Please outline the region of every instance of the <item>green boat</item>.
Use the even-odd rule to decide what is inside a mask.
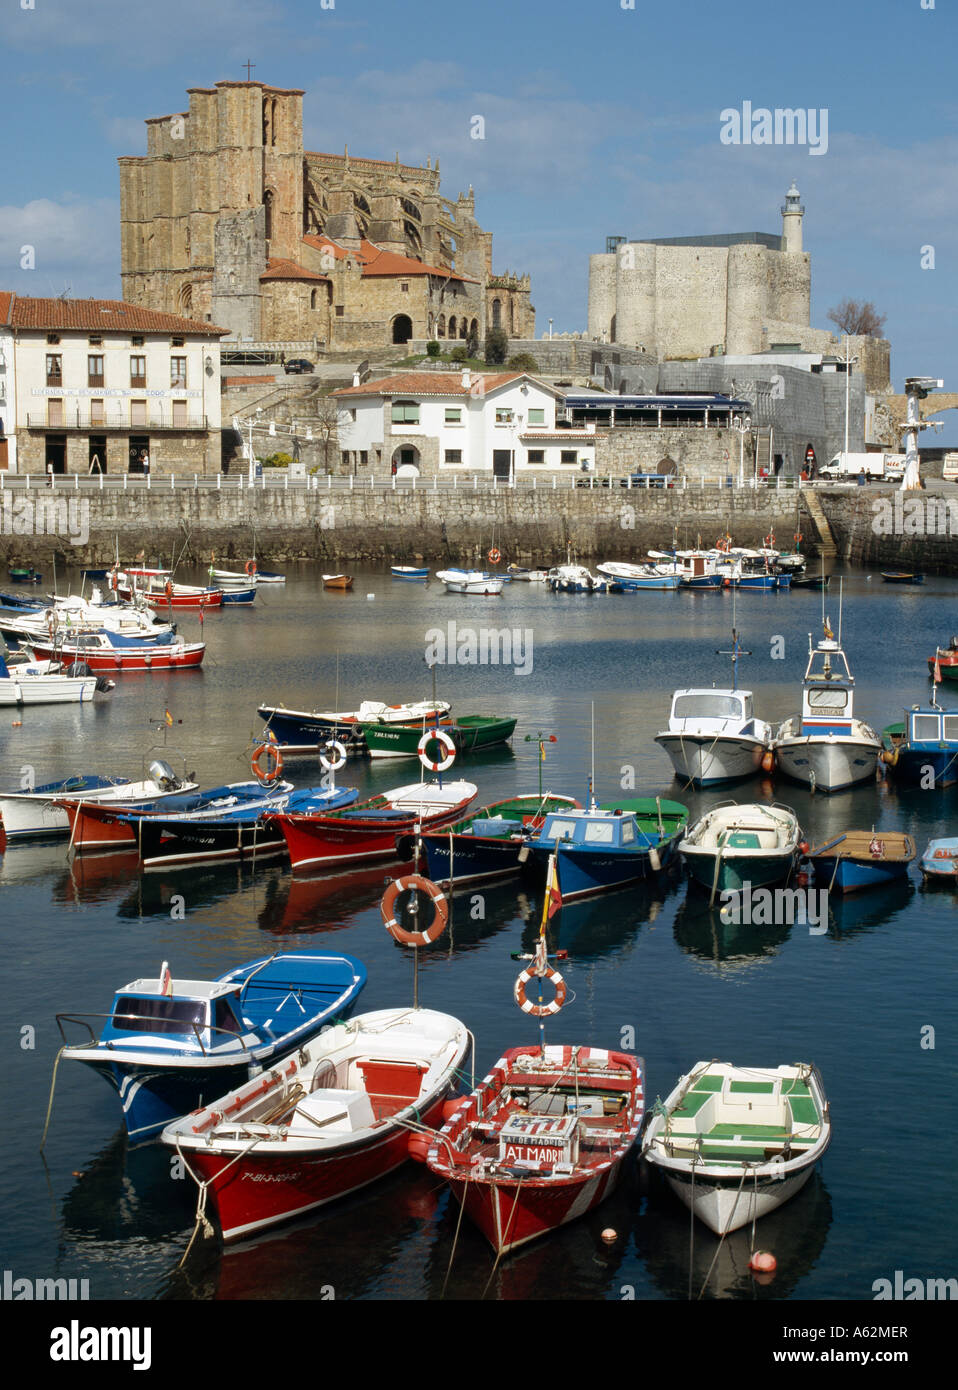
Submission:
[[[689,816],[689,810],[685,805],[669,800],[653,797],[618,800],[602,804],[599,809],[617,811],[635,816],[637,829],[647,836],[658,835],[658,846],[663,865],[667,856],[662,853],[663,847],[669,856],[677,839],[685,831]]]
[[[518,719],[474,715],[457,718],[453,723],[443,724],[437,732],[447,735],[454,743],[457,756],[506,742],[513,734]],[[414,758],[418,756],[418,746],[424,731],[422,725],[400,726],[376,721],[359,723],[371,758]],[[427,747],[428,755],[438,762],[444,757],[444,750],[437,740],[433,740]]]
[[[690,827],[679,848],[693,879],[711,891],[713,898],[717,892],[739,892],[779,882],[789,877],[797,864],[802,833],[793,810],[777,803],[738,804],[730,800],[717,805]]]

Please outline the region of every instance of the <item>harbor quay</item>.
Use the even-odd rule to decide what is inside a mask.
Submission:
[[[958,491],[942,484],[905,497],[887,486],[744,488],[498,487],[464,478],[458,488],[370,486],[347,487],[349,479],[319,480],[316,487],[248,485],[192,486],[184,479],[176,486],[87,486],[6,490],[0,501],[0,553],[5,563],[104,565],[120,554],[180,554],[198,564],[247,558],[253,545],[264,560],[334,562],[481,561],[491,547],[500,549],[505,563],[559,563],[571,553],[625,561],[643,557],[650,549],[709,547],[728,534],[735,545],[760,548],[771,534],[779,549],[799,548],[827,565],[907,565],[938,574],[958,574]]]

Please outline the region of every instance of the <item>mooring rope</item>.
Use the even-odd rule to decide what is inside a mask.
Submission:
[[[64,1051],[66,1050],[66,1043],[58,1051],[55,1058],[51,1080],[51,1084],[47,1109],[40,1145],[40,1151],[42,1152],[44,1148],[49,1125],[51,1117],[56,1077],[59,1064]]]

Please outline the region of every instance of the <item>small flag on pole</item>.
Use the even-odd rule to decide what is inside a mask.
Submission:
[[[164,961],[162,966],[160,980],[160,991],[161,995],[172,998],[173,994],[173,985],[171,973],[167,962]]]
[[[174,720],[168,708],[166,708],[164,716],[166,725],[169,726],[173,726]]]
[[[940,664],[940,648],[936,647],[936,653],[933,678],[935,686],[936,685],[940,684],[942,679]]]
[[[833,640],[834,635],[830,625],[830,620],[826,618],[824,625],[825,638],[828,640]]]
[[[550,920],[563,904],[557,874],[555,856],[551,856],[549,863],[549,876],[547,886],[547,898],[548,902],[547,919]]]
[[[545,753],[545,746],[543,741],[540,741],[539,745],[540,755],[540,762],[544,762],[546,760]]]

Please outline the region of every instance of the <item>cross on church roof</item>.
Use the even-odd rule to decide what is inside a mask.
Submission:
[[[251,81],[251,71],[257,66],[249,61],[244,65],[247,70],[247,81]]]

